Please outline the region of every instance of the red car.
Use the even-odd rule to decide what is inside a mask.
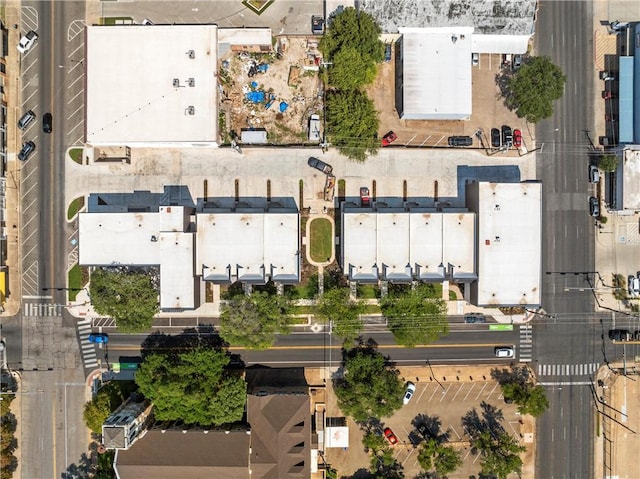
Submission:
[[[519,148],[522,146],[522,135],[520,130],[516,128],[513,132],[513,141],[514,147]]]
[[[394,445],[398,443],[398,439],[397,438],[390,428],[388,428],[388,427],[384,429],[384,435],[390,443],[392,445]]]
[[[360,190],[360,195],[361,203],[362,207],[369,207],[370,205],[370,196],[368,187],[361,187]]]
[[[390,131],[384,135],[381,142],[383,147],[389,146],[392,143],[397,139],[397,135],[392,131]]]

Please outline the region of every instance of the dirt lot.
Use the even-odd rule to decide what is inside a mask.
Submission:
[[[491,366],[433,366],[432,370],[439,382],[433,381],[430,368],[416,367],[398,367],[403,379],[413,381],[417,387],[416,392],[410,403],[399,410],[391,417],[382,419],[384,427],[390,427],[398,438],[400,443],[393,447],[397,461],[403,465],[406,478],[415,477],[422,471],[417,461],[419,437],[411,423],[419,414],[440,420],[440,432],[449,431],[451,441],[458,449],[464,462],[461,468],[448,476],[452,478],[467,478],[478,475],[480,468],[480,456],[472,452],[460,419],[474,407],[480,416],[482,412],[480,405],[483,401],[502,411],[504,418],[501,422],[506,432],[517,438],[528,449],[523,455],[523,478],[533,478],[534,448],[534,418],[517,415],[516,405],[504,403],[499,385],[490,378]],[[349,449],[327,449],[326,458],[341,476],[349,476],[359,469],[369,467],[369,457],[362,447],[362,432],[352,420],[348,419],[349,431]],[[328,389],[327,400],[327,416],[340,416],[332,389]]]
[[[395,105],[395,55],[392,55],[391,61],[380,65],[376,80],[367,90],[368,95],[372,98],[379,113],[380,129],[378,133],[380,137],[391,129],[399,136],[394,145],[406,145],[417,147],[447,146],[447,137],[453,135],[462,135],[475,137],[473,147],[481,148],[473,133],[482,128],[486,146],[490,145],[490,136],[491,128],[499,128],[504,124],[510,125],[513,129],[521,129],[524,148],[519,152],[513,148],[504,154],[511,156],[517,156],[535,148],[531,134],[525,121],[505,108],[496,83],[496,76],[501,70],[501,54],[481,54],[478,66],[472,67],[472,114],[470,119],[465,121],[434,121],[400,120]],[[496,153],[488,150],[487,153]]]
[[[224,119],[223,138],[232,130],[239,134],[243,128],[266,128],[269,142],[282,144],[307,142],[308,119],[310,114],[322,114],[321,87],[315,59],[320,57],[317,48],[317,38],[311,37],[278,37],[276,47],[278,54],[266,54],[229,53],[223,58],[220,72],[222,87],[221,115]],[[259,71],[250,76],[251,65],[267,64],[265,72]],[[246,96],[252,92],[258,92],[258,96],[264,95],[264,99],[257,102],[250,101]],[[280,106],[282,102],[288,104],[286,110],[281,113]]]

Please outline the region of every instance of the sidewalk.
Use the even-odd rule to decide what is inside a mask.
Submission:
[[[7,69],[5,92],[7,104],[7,142],[6,203],[7,253],[6,264],[8,271],[8,287],[7,296],[2,316],[13,316],[19,311],[21,303],[21,252],[20,193],[20,163],[17,157],[17,153],[20,149],[21,137],[18,130],[15,126],[21,113],[20,68],[20,55],[16,48],[22,32],[13,26],[20,25],[20,3],[14,0],[7,0],[5,4],[4,17],[8,31],[8,53],[6,57]]]

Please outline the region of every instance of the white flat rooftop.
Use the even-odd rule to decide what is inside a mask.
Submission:
[[[195,285],[193,256],[194,242],[192,233],[185,233],[182,227],[184,223],[184,207],[161,207],[160,212],[146,213],[80,213],[79,218],[79,264],[97,266],[160,266],[160,309],[191,309],[195,307]]]
[[[622,167],[622,209],[627,210],[640,211],[640,146],[636,145],[629,145],[623,152],[621,169]]]
[[[262,283],[270,279],[286,282],[299,282],[299,235],[298,230],[299,218],[297,213],[257,213],[227,212],[221,213],[197,215],[197,250],[196,266],[198,274],[202,274],[203,279],[222,282],[240,281]]]
[[[87,26],[86,31],[87,38],[86,83],[86,142],[93,145],[161,146],[170,145],[215,146],[217,141],[217,27],[212,25],[123,25],[119,26]]]
[[[541,266],[541,183],[478,183],[478,305],[483,306],[510,305],[528,305],[535,306],[540,304]]]
[[[447,27],[443,28],[401,28],[402,40],[402,80],[403,110],[401,114],[403,119],[443,120],[459,120],[469,118],[472,112],[472,67],[471,60],[473,27]]]
[[[359,212],[355,209],[346,209],[343,213],[343,234],[341,239],[343,251],[343,269],[350,279],[369,281],[380,279],[394,281],[409,281],[413,279],[439,281],[445,280],[444,273],[449,267],[456,278],[475,278],[475,214],[466,212],[462,213],[449,213],[432,211],[412,212],[403,212],[378,210],[377,212]]]

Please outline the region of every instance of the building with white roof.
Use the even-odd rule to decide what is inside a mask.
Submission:
[[[194,213],[194,208],[186,206],[159,206],[156,212],[153,205],[143,208],[134,201],[152,197],[142,191],[131,197],[130,211],[122,198],[110,198],[90,197],[89,212],[79,214],[79,264],[85,266],[129,266],[133,267],[156,266],[160,272],[160,309],[165,311],[192,309],[199,307],[201,280],[224,284],[235,282],[262,284],[272,281],[279,283],[292,284],[300,282],[299,216],[297,210],[282,208],[267,210],[261,208],[249,209],[222,209],[214,213]]]
[[[343,271],[351,281],[368,282],[388,281],[403,283],[414,281],[443,281],[447,276],[459,281],[471,281],[476,279],[474,250],[475,214],[460,210],[443,213],[434,208],[415,208],[403,209],[380,206],[373,202],[371,208],[361,208],[344,205],[342,212],[341,258]]]
[[[119,26],[88,26],[86,30],[87,46],[86,75],[86,142],[91,145],[162,146],[174,145],[213,146],[217,145],[217,27],[213,25],[123,25]]]
[[[396,108],[401,118],[409,120],[464,120],[470,118],[472,111],[472,53],[508,53],[521,54],[526,53],[530,35],[489,35],[474,33],[474,27],[458,26],[451,27],[407,28],[400,28],[400,53],[399,60],[400,79],[396,84]]]
[[[160,270],[160,306],[161,310],[182,309],[192,309],[197,307],[197,293],[193,259],[194,249],[194,235],[188,231],[189,209],[182,206],[161,206],[159,212],[97,213],[79,213],[79,264],[95,266],[158,266]]]
[[[480,306],[539,306],[541,299],[541,263],[542,185],[538,182],[508,183],[491,183],[482,182],[468,184],[466,190],[467,206],[477,214],[478,227],[477,260],[478,281],[471,285],[471,301]]]
[[[237,210],[233,212],[217,213],[203,213],[197,215],[196,252],[197,273],[204,279],[215,283],[228,284],[238,281],[245,283],[264,284],[271,280],[277,282],[291,284],[299,282],[300,274],[299,215],[294,211],[271,212],[266,214],[261,210]]]

